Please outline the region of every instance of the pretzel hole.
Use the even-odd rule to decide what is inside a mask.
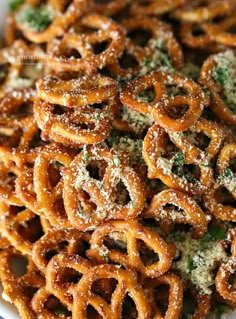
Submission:
[[[19,226],[18,231],[19,235],[26,241],[31,242],[29,243],[34,243],[42,237],[44,233],[41,225],[39,216],[35,216],[35,217],[31,219],[28,221],[22,221]]]
[[[196,133],[198,132],[187,132],[184,134],[187,141],[193,145],[197,147],[203,151],[208,147],[211,141],[211,138],[207,136],[207,135],[202,132]]]
[[[91,318],[98,319],[102,319],[104,318],[100,315],[99,314],[95,308],[90,305],[89,304],[86,311],[87,315],[86,318],[90,318],[93,319]]]
[[[82,274],[75,270],[75,269],[68,267],[61,267],[58,271],[56,281],[63,285],[66,284],[66,285],[74,283],[74,284],[78,283],[81,278],[82,278]]]
[[[27,273],[28,261],[29,260],[25,257],[21,256],[15,256],[13,255],[11,259],[11,267],[14,274],[17,278],[21,277]]]
[[[110,42],[111,41],[105,41],[101,42],[95,43],[92,45],[94,54],[96,55],[100,54],[106,50],[107,50],[108,46],[109,48]]]
[[[52,113],[56,115],[62,115],[68,112],[65,111],[67,111],[66,109],[59,105],[53,105],[53,109]]]
[[[127,188],[122,180],[120,180],[116,186],[115,195],[115,197],[114,202],[119,205],[125,206],[129,204],[131,201],[130,195],[129,194],[129,190],[128,192]]]
[[[230,34],[234,34],[232,35],[236,34],[236,24],[234,25],[233,25],[229,28],[227,29],[227,33]]]
[[[106,165],[104,161],[92,161],[86,166],[86,170],[89,172],[89,176],[94,179],[97,180],[102,180],[102,179],[104,175],[105,170],[104,165]]]
[[[201,173],[200,169],[198,165],[190,164],[185,164],[182,166],[174,165],[172,168],[172,172],[176,175],[181,178],[183,178],[188,181],[187,182],[191,183],[195,181],[200,179],[201,175]]]
[[[181,105],[169,106],[171,105],[167,106],[166,105],[165,110],[166,114],[172,119],[179,119],[183,117],[187,112],[189,110],[189,106],[187,105]]]
[[[132,41],[133,42],[138,45],[144,47],[152,37],[152,33],[149,31],[142,28],[137,28],[127,33],[127,37],[131,39]]]
[[[206,35],[205,31],[198,26],[199,25],[194,25],[192,32],[192,35],[195,37],[201,37]]]
[[[167,84],[165,85],[166,93],[170,96],[180,96],[178,95],[183,96],[188,95],[188,93],[189,93],[187,89],[181,86],[171,85],[172,84]]]
[[[59,252],[66,251],[69,244],[68,241],[62,241],[58,243],[56,248],[54,249],[52,249],[46,252],[44,258],[45,258],[47,262],[49,262],[53,256],[57,255]]]
[[[63,1],[62,13],[66,12],[69,7],[73,2],[72,0],[63,0],[62,3]]]
[[[191,317],[194,313],[198,306],[197,299],[196,301],[196,297],[189,289],[184,292],[183,300],[183,304],[182,317]]]
[[[118,60],[119,64],[122,69],[126,69],[133,68],[137,67],[139,64],[139,62],[137,60],[134,55],[132,55],[125,50],[122,55]]]
[[[39,128],[38,130],[34,135],[29,142],[28,146],[29,148],[29,149],[38,147],[39,146],[44,145],[43,141],[41,139],[41,134],[42,132]]]
[[[112,233],[104,237],[103,244],[105,246],[110,250],[114,250],[122,253],[127,255],[127,245],[125,241],[121,240],[123,234],[118,232],[112,232]]]
[[[0,84],[2,84],[6,78],[7,75],[9,70],[10,64],[0,64]]]
[[[72,47],[66,46],[62,48],[61,49],[60,53],[63,58],[74,59],[72,58],[77,59],[83,58],[82,57],[82,56],[78,50]]]
[[[138,95],[138,101],[149,103],[153,102],[155,98],[156,95],[154,86],[148,88],[143,91],[141,91]]]
[[[30,302],[35,294],[39,289],[38,287],[27,286],[23,288],[22,294],[23,294]]]
[[[58,198],[58,199],[54,201],[53,206],[53,208],[57,215],[61,217],[62,218],[67,220],[68,219],[67,216],[64,205],[64,202],[62,198]]]
[[[59,301],[59,299],[52,295],[50,295],[44,305],[47,310],[53,314],[58,315],[61,317],[65,317],[68,318],[72,316],[71,312]]]
[[[236,203],[234,198],[227,188],[223,186],[221,186],[217,188],[214,195],[218,203],[222,204],[223,205],[229,205],[236,208]]]
[[[101,278],[103,279],[98,279],[94,281],[91,288],[91,292],[92,292],[106,300],[106,302],[110,304],[111,302],[112,296],[118,284],[118,282],[116,279],[112,278]]]
[[[78,244],[77,242],[77,247],[76,251],[78,255],[82,257],[87,259],[86,252],[90,247],[89,243],[87,241],[83,240],[79,240]]]
[[[235,175],[236,173],[236,157],[232,158],[231,158],[229,162],[229,167],[228,167]]]
[[[113,2],[113,0],[94,0],[95,3],[100,4],[108,4]]]
[[[123,319],[127,319],[127,318],[131,319],[135,319],[138,318],[138,313],[135,302],[133,300],[129,295],[128,292],[125,296],[125,297],[122,304],[122,313],[121,318]]]
[[[156,307],[158,308],[163,316],[165,315],[168,309],[169,301],[169,285],[163,284],[162,284],[159,286],[154,288],[153,292],[154,294],[154,298]]]
[[[48,167],[48,175],[49,183],[52,188],[56,186],[59,182],[60,181],[62,176],[61,175],[61,170],[64,166],[61,162],[54,160],[53,162],[52,160]]]
[[[149,266],[159,261],[159,257],[157,253],[151,248],[147,246],[145,242],[139,239],[137,242],[138,243],[140,259],[141,259],[144,265],[145,266]]]

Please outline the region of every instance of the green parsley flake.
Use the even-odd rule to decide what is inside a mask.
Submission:
[[[38,7],[28,6],[25,10],[21,12],[17,15],[17,19],[18,23],[23,24],[27,24],[29,28],[30,29],[35,31],[40,32],[44,31],[51,23],[53,19],[53,15],[51,10],[46,6],[42,5]]]
[[[26,1],[24,0],[11,0],[8,5],[10,11],[14,12],[15,11]]]
[[[118,167],[120,166],[120,158],[119,160],[118,156],[114,155],[113,158],[113,162],[117,168]]]
[[[87,161],[88,161],[90,157],[88,152],[87,149],[87,145],[84,145],[83,149],[84,155],[84,160]]]
[[[184,164],[184,156],[182,152],[181,151],[177,153],[176,153],[173,158],[173,163],[178,166],[183,166]]]
[[[225,170],[222,176],[223,180],[225,178],[229,179],[233,179],[234,178],[234,174],[232,170],[229,168],[225,169]]]

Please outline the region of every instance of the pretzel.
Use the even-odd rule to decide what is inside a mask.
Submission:
[[[43,212],[43,216],[47,217],[47,218],[54,227],[71,227],[64,209],[62,194],[63,188],[63,169],[69,165],[73,158],[73,154],[71,154],[61,147],[53,144],[52,145],[43,149],[35,160],[33,176],[34,186],[35,191],[37,200],[38,209]]]
[[[198,150],[193,147],[183,146],[180,139],[179,133],[175,136],[176,133],[169,133],[169,135],[158,125],[156,124],[149,129],[147,134],[144,139],[143,148],[143,156],[145,161],[148,166],[148,178],[159,178],[169,187],[178,189],[186,192],[190,194],[201,194],[206,192],[213,183],[213,172],[209,164],[207,157]],[[199,178],[194,177],[194,179],[185,175],[184,167],[185,163],[189,165],[197,165],[200,171]],[[173,153],[165,151],[165,146],[168,144],[169,136],[177,147],[181,145],[181,152],[176,152],[175,148],[173,149]],[[172,170],[176,167],[176,171]],[[178,159],[179,155],[181,160]],[[195,157],[197,153],[198,157]]]
[[[173,318],[179,318],[182,309],[183,289],[183,285],[180,279],[175,275],[171,273],[167,273],[158,278],[148,279],[145,280],[143,286],[152,307],[152,313],[153,319]],[[164,285],[169,285],[168,308],[164,316],[161,313],[156,304],[155,298],[157,294],[158,297],[158,292],[155,290]]]
[[[118,88],[116,82],[109,78],[98,76],[91,77],[84,77],[79,80],[62,81],[49,77],[38,83],[38,94],[46,100],[38,99],[34,105],[34,109],[37,123],[43,132],[43,138],[47,139],[51,138],[57,142],[80,147],[82,143],[91,144],[102,142],[109,135],[110,129],[110,120],[116,111],[117,105],[115,91],[117,94]],[[101,103],[102,109],[98,109],[94,110],[93,105]],[[66,90],[67,94],[62,94],[61,87]],[[97,91],[99,85],[104,86]],[[88,103],[94,104],[90,107]],[[79,107],[77,109],[77,103]]]
[[[174,17],[182,21],[202,23],[204,21],[208,20],[212,20],[217,17],[229,14],[233,8],[233,1],[229,0],[224,1],[220,0],[212,2],[213,1],[207,0],[208,1],[202,0],[194,0],[182,7],[176,9],[173,14]]]
[[[42,287],[35,293],[33,297],[31,302],[31,306],[34,312],[39,318],[50,319],[59,319],[62,317],[67,319],[71,319],[71,316],[69,310],[51,293],[45,288],[47,287]]]
[[[235,148],[235,144],[231,143],[233,144],[228,144],[226,145],[222,148],[217,160],[217,164],[216,169],[218,176],[219,182],[223,184],[229,191],[233,196],[235,199],[236,197],[236,182],[234,174],[229,167],[231,159],[232,161],[236,156]]]
[[[112,318],[116,319],[121,318],[122,306],[126,294],[128,293],[134,302],[138,313],[138,319],[147,319],[151,318],[151,311],[146,297],[142,289],[137,282],[135,273],[120,269],[120,268],[113,265],[99,265],[101,266],[96,266],[83,275],[77,286],[72,290],[74,302],[72,311],[75,318],[88,318],[87,311],[87,306],[90,305],[97,311],[102,318]],[[111,297],[110,305],[101,297],[93,292],[92,291],[92,286],[95,281],[99,279],[115,278],[118,283]]]
[[[176,73],[169,74],[164,72],[156,71],[141,77],[130,82],[124,89],[121,94],[121,102],[127,107],[145,114],[151,113],[158,124],[166,129],[172,131],[181,132],[185,130],[195,123],[202,113],[204,106],[208,104],[208,99],[199,86],[191,80],[184,77]],[[152,87],[153,85],[155,92],[155,98],[150,104],[139,100],[138,95],[142,92]],[[170,96],[166,91],[166,86],[169,85],[181,87],[187,91],[188,93],[184,95]],[[188,105],[189,107],[185,114],[176,118],[170,111],[174,110],[182,105]]]
[[[117,14],[126,8],[130,1],[131,0],[114,0],[107,2],[100,1],[96,0],[93,0],[92,10],[101,14],[104,14],[110,16]]]
[[[231,285],[228,281],[231,275],[234,275],[236,268],[235,256],[229,258],[226,262],[222,263],[217,273],[215,280],[216,289],[224,299],[226,299],[234,303],[236,302],[236,293],[235,289],[232,284]]]
[[[66,253],[60,253],[52,258],[47,266],[45,275],[46,279],[46,286],[47,290],[55,295],[63,304],[67,306],[68,309],[72,309],[73,303],[73,297],[70,293],[71,290],[76,287],[77,283],[72,282],[77,279],[77,277],[81,276],[91,269],[92,267],[91,263],[87,260],[77,255]],[[73,275],[76,278],[74,280]],[[71,276],[73,279],[70,280]]]
[[[32,252],[32,257],[34,262],[40,270],[40,271],[44,273],[46,272],[46,268],[49,262],[53,255],[61,253],[65,251],[71,255],[83,252],[79,250],[81,249],[83,250],[83,244],[89,241],[90,237],[88,233],[83,233],[76,229],[71,228],[63,229],[55,229],[50,229],[50,230],[34,244]],[[51,258],[49,257],[51,252]]]
[[[21,30],[26,38],[34,43],[39,43],[50,42],[54,38],[63,35],[68,28],[87,11],[91,4],[91,1],[77,0],[72,0],[68,7],[65,6],[67,5],[66,1],[59,1],[49,0],[45,2],[48,9],[47,15],[52,15],[53,19],[48,26],[45,26],[45,29],[37,31],[33,28],[26,22],[22,22],[21,19],[16,19],[16,24],[18,29]],[[40,1],[34,1],[28,0],[17,10],[16,14],[18,17],[23,16],[25,12],[29,7],[34,9],[35,8],[40,7]]]
[[[136,15],[159,15],[167,13],[172,10],[186,2],[186,0],[172,0],[174,1],[163,0],[159,1],[151,0],[144,3],[140,0],[139,0],[132,4],[131,9],[131,14]]]
[[[229,60],[235,58],[235,54],[229,50],[220,54],[210,56],[204,63],[202,67],[199,80],[201,84],[206,86],[210,90],[211,94],[211,101],[210,106],[214,113],[219,117],[227,124],[236,124],[236,116],[233,112],[228,105],[227,101],[224,101],[225,86],[225,82],[220,79],[217,73],[217,67],[220,68],[224,67],[222,60]],[[232,63],[233,64],[228,67],[234,70],[236,66]]]
[[[31,319],[35,318],[35,315],[32,310],[30,306],[30,302],[31,298],[30,294],[27,295],[26,293],[29,289],[42,287],[45,283],[44,279],[37,271],[30,258],[31,257],[27,257],[28,264],[27,266],[26,273],[17,277],[12,268],[12,259],[15,258],[25,259],[22,254],[11,248],[6,249],[0,253],[0,276],[4,291],[4,295],[5,299],[15,304],[20,314],[21,318],[26,319],[28,318]]]
[[[235,213],[235,209],[231,203],[227,203],[227,195],[226,197],[222,191],[221,186],[221,185],[216,183],[213,188],[209,190],[206,194],[203,195],[203,200],[204,204],[211,214],[212,214],[218,219],[222,220],[235,221],[236,219]]]
[[[141,272],[144,276],[153,277],[158,277],[167,271],[170,267],[174,252],[173,253],[173,248],[166,244],[160,236],[144,227],[135,220],[128,221],[113,221],[102,225],[97,228],[92,235],[90,242],[91,246],[87,253],[87,255],[98,263],[103,263],[108,259],[113,262],[123,266],[129,269],[134,269],[139,272]],[[145,266],[140,257],[142,249],[142,244],[139,242],[142,241],[157,254],[159,259],[158,262],[154,262],[147,266]],[[115,248],[110,250],[103,243],[107,235],[115,240],[120,238],[127,248],[127,254],[124,254],[116,250]],[[143,254],[145,254],[145,250],[144,248]]]
[[[140,214],[144,206],[145,198],[143,192],[143,187],[138,175],[135,172],[128,164],[126,159],[115,152],[102,147],[88,147],[83,150],[72,162],[66,170],[64,174],[64,188],[63,193],[65,209],[71,223],[81,230],[85,230],[100,224],[105,220],[114,219],[130,219],[134,218]],[[116,188],[120,180],[124,182],[131,199],[127,204],[124,202],[116,203],[117,193]],[[104,175],[99,176],[100,181],[90,176],[89,172],[86,168],[93,162],[99,166],[99,162],[106,165]]]
[[[211,39],[222,45],[225,45],[229,47],[235,47],[236,45],[236,35],[232,33],[231,32],[230,30],[235,27],[236,14],[233,10],[231,14],[220,22],[217,23],[217,25],[213,23],[206,23],[203,25],[203,29],[207,32]]]
[[[202,237],[207,230],[207,226],[208,222],[207,218],[201,209],[193,199],[185,194],[177,190],[167,189],[154,196],[150,205],[144,213],[144,218],[154,218],[160,221],[162,225],[167,225],[175,222],[180,223],[189,224],[193,226],[192,236],[196,238]],[[174,205],[174,207],[166,208],[164,207],[168,204]]]
[[[5,215],[2,223],[3,230],[2,232],[16,249],[26,255],[30,255],[32,250],[33,244],[35,242],[42,236],[42,230],[38,216],[31,211],[27,209],[19,210],[20,211],[12,212],[13,209],[9,209],[11,212]]]
[[[79,31],[78,35],[75,29],[65,35],[61,40],[49,43],[47,52],[52,62],[52,68],[63,71],[85,71],[89,73],[94,73],[96,70],[101,69],[107,65],[112,63],[121,55],[124,48],[124,43],[125,37],[123,28],[121,27],[110,19],[104,16],[96,14],[90,14],[83,17],[80,21],[79,26],[86,28],[91,28],[96,30],[95,32],[87,34]],[[76,50],[81,56],[81,58],[70,59],[70,63],[68,63],[68,58],[62,56],[72,49]],[[108,47],[100,53],[96,53],[96,45],[106,42],[109,43]]]

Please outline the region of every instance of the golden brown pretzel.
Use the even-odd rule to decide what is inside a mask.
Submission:
[[[208,158],[198,149],[194,147],[188,147],[180,143],[179,133],[170,132],[169,135],[158,125],[156,124],[149,129],[147,134],[144,139],[143,148],[143,157],[148,167],[148,177],[152,179],[155,178],[159,178],[169,187],[175,188],[186,192],[190,194],[201,194],[206,192],[213,183],[213,171],[210,166]],[[171,150],[166,151],[166,145],[170,144],[170,139],[174,142],[174,146],[179,146],[178,144],[181,144],[181,151],[176,151],[175,147]],[[196,165],[196,172],[190,167],[186,173],[184,169],[185,165]]]
[[[149,279],[145,279],[143,287],[148,297],[148,299],[152,307],[152,311],[153,319],[174,319],[179,317],[182,309],[183,295],[183,286],[182,282],[179,277],[171,273],[167,273],[157,278]],[[155,295],[158,294],[158,288],[164,285],[169,285],[168,306],[166,313],[162,315],[157,305],[156,304]]]
[[[135,273],[125,270],[113,265],[99,265],[101,266],[96,266],[91,269],[82,277],[77,286],[73,290],[73,297],[74,301],[73,306],[73,318],[88,318],[87,313],[87,306],[90,305],[97,311],[102,318],[112,318],[117,319],[121,318],[122,308],[125,296],[128,292],[135,304],[138,315],[137,319],[151,319],[151,310],[146,297],[141,287],[137,282]],[[110,305],[101,297],[91,291],[94,282],[99,279],[109,279],[113,278],[117,280],[117,285],[111,297]]]
[[[197,121],[201,114],[205,105],[209,102],[207,97],[198,85],[191,80],[184,77],[176,73],[167,73],[156,71],[141,77],[130,82],[123,90],[121,94],[121,102],[127,107],[145,114],[151,113],[158,124],[168,130],[180,132],[184,131]],[[155,93],[155,99],[150,103],[144,102],[138,98],[140,93],[152,87],[154,87]],[[167,85],[181,87],[188,92],[183,95],[179,95],[173,96],[167,92]],[[189,109],[185,112],[176,118],[174,114],[172,116],[171,111],[173,112],[183,105],[188,105]]]
[[[131,14],[138,15],[161,15],[168,12],[185,3],[187,1],[185,0],[175,0],[171,1],[167,0],[159,0],[161,1],[152,0],[145,2],[141,1],[143,0],[138,0],[133,3],[131,7]]]
[[[32,253],[32,257],[35,263],[41,272],[45,273],[48,263],[50,259],[50,253],[52,253],[51,258],[54,254],[58,254],[65,251],[72,255],[78,253],[80,253],[80,249],[83,249],[83,243],[89,241],[90,237],[88,233],[83,233],[76,229],[71,228],[65,229],[54,229],[56,228],[50,230],[34,244]]]
[[[79,26],[86,28],[96,29],[93,33],[83,33],[83,30],[78,32],[68,32],[60,41],[52,41],[48,46],[48,54],[52,64],[51,68],[63,71],[84,71],[88,73],[95,72],[109,64],[113,63],[122,53],[124,46],[125,35],[122,27],[110,19],[104,16],[96,14],[90,14],[83,17],[79,22]],[[81,57],[72,59],[70,59],[70,63],[68,63],[68,59],[65,55],[71,48],[77,51]],[[94,47],[95,47],[104,42],[108,42],[108,46],[104,50],[98,51],[99,53],[94,52]]]
[[[69,167],[65,170],[64,177],[64,187],[63,194],[65,209],[71,223],[81,230],[85,230],[92,227],[92,228],[106,220],[113,219],[131,219],[139,215],[144,207],[145,197],[141,181],[137,173],[128,165],[127,160],[123,154],[118,155],[118,153],[105,147],[99,147],[87,147],[74,159]],[[130,197],[129,203],[123,200],[120,204],[117,198],[118,195],[117,186],[120,181],[124,182]],[[93,165],[99,169],[99,176],[92,177],[86,168]]]
[[[207,230],[208,221],[206,216],[198,205],[194,200],[194,199],[183,193],[177,190],[167,189],[154,196],[150,205],[144,213],[143,216],[146,218],[154,218],[160,221],[162,225],[169,225],[176,222],[179,223],[189,224],[193,226],[193,231],[192,235],[197,238],[202,237]],[[166,208],[164,206],[168,204],[174,205],[174,207]]]
[[[172,247],[165,243],[163,239],[159,235],[144,227],[135,220],[131,220],[129,221],[113,221],[102,225],[97,228],[92,235],[90,242],[91,246],[87,253],[88,256],[98,263],[103,263],[108,260],[117,264],[124,266],[129,269],[134,269],[138,272],[141,272],[144,276],[153,277],[158,277],[167,271],[170,267],[173,256],[175,252]],[[142,253],[142,246],[141,242],[143,242],[151,249],[158,255],[158,261],[146,266],[143,262],[140,257]],[[107,236],[111,239],[117,240],[121,240],[127,248],[127,254],[124,254],[116,250],[116,248],[112,249],[107,248],[104,241]],[[143,254],[145,254],[145,250],[144,248]]]

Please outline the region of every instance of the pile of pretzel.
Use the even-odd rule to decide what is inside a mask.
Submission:
[[[27,0],[18,2],[8,15],[4,42],[0,50],[0,281],[3,287],[3,298],[16,306],[21,319],[70,319],[176,319],[180,318],[203,319],[221,303],[236,309],[236,207],[236,143],[235,139],[236,107],[236,65],[236,33],[236,4],[234,0],[150,0],[146,1],[114,0]],[[185,277],[175,265],[181,258],[175,234],[188,234],[200,243],[209,235],[209,228],[215,226],[227,235],[214,241],[225,253],[211,267],[213,279],[210,293],[202,291],[201,286]],[[19,19],[28,10],[38,10],[43,7],[51,10],[53,18],[40,31],[32,27],[32,21]],[[193,308],[189,313],[185,306],[188,296]],[[225,59],[230,70],[223,68]],[[234,86],[229,88],[230,79]]]

